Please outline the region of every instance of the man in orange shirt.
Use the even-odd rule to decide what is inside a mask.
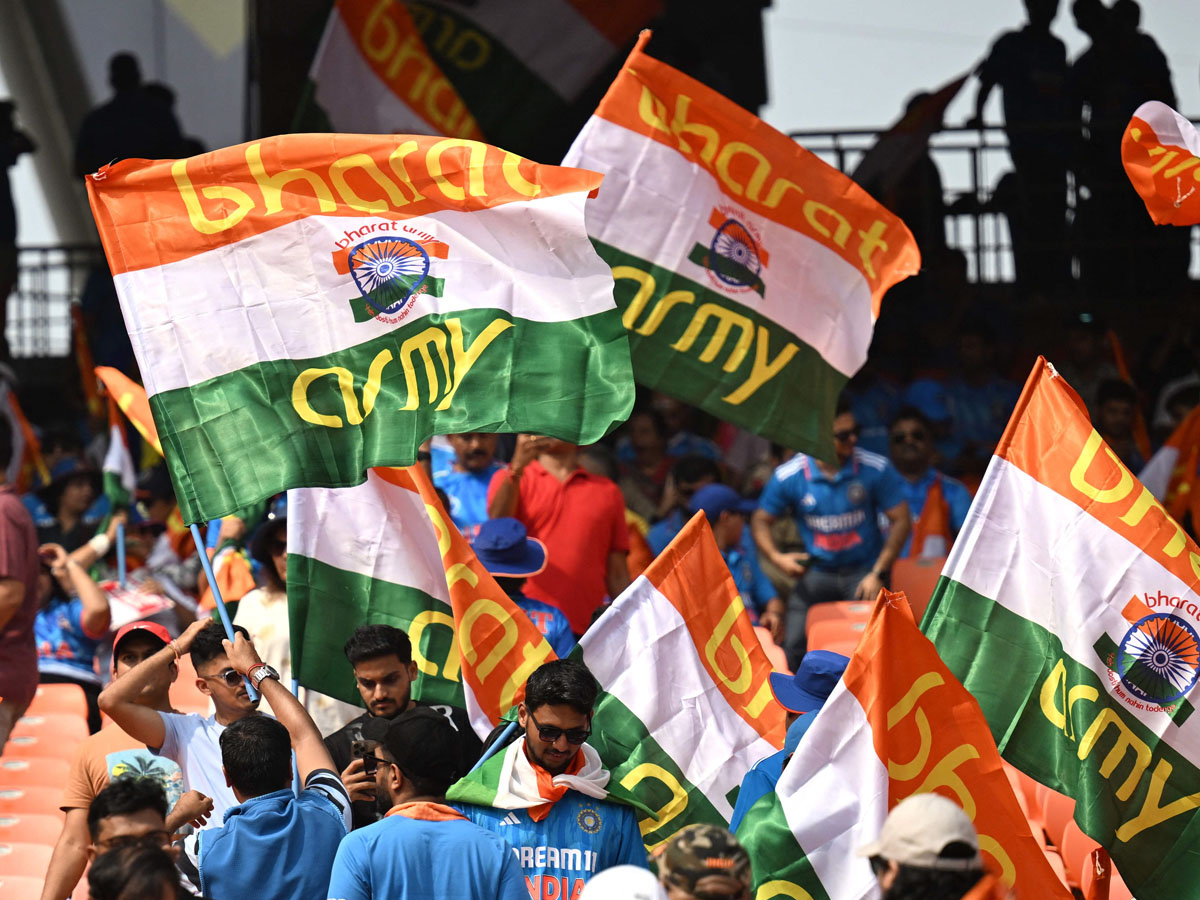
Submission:
[[[579,465],[580,447],[551,437],[521,434],[509,467],[495,474],[489,487],[488,512],[490,518],[513,517],[524,523],[529,537],[539,539],[547,548],[548,563],[544,571],[528,580],[525,593],[564,611],[577,638],[587,629],[594,611],[606,598],[616,598],[630,583],[627,561],[629,542],[624,501],[619,488],[611,480],[591,473]]]

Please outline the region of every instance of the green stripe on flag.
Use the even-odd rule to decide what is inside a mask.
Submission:
[[[799,845],[788,824],[780,798],[775,791],[770,791],[756,802],[746,814],[737,832],[737,837],[752,858],[755,900],[770,900],[803,897],[795,888],[806,891],[811,900],[831,900],[803,850]],[[866,864],[864,860],[848,860],[847,865]]]
[[[360,295],[348,300],[356,323],[362,323],[378,317],[386,319],[391,315],[385,311],[389,304],[382,298],[368,297]],[[439,298],[443,295],[445,279],[426,276],[416,294]]]
[[[357,627],[368,624],[385,624],[397,627],[414,637],[413,650],[419,673],[413,688],[413,698],[464,707],[463,691],[457,668],[451,671],[452,678],[442,677],[453,647],[453,619],[449,605],[415,588],[376,579],[325,564],[313,558],[289,553],[287,587],[293,674],[302,685],[361,707],[352,669],[342,650],[346,641]]]
[[[367,467],[413,464],[420,442],[432,434],[472,431],[540,433],[581,444],[593,443],[626,418],[634,402],[624,332],[614,311],[565,321],[537,322],[512,317],[498,309],[478,308],[447,314],[428,315],[361,344],[318,358],[269,360],[190,386],[155,394],[150,399],[185,523],[210,520],[294,486],[345,487],[362,483]]]
[[[614,298],[627,324],[635,379],[640,383],[661,390],[759,435],[823,458],[834,459],[830,427],[838,396],[848,379],[821,356],[817,350],[768,317],[678,273],[593,239],[597,252],[614,269]]]
[[[960,583],[942,577],[921,624],[945,662],[979,702],[1003,757],[1042,784],[1076,799],[1075,819],[1086,833],[1106,847],[1134,895],[1146,897],[1200,898],[1200,884],[1194,873],[1200,838],[1200,769],[1171,747],[1170,742],[1178,737],[1178,724],[1170,723],[1161,739],[1140,722],[1122,700],[1110,696],[1115,675],[1104,680],[1085,664],[1066,655],[1061,640],[1052,633]]]

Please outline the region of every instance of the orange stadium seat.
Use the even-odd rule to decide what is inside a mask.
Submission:
[[[945,558],[922,559],[918,558],[904,558],[896,561],[893,565],[891,576],[891,590],[905,593],[910,605],[915,620],[919,624],[931,597],[946,561]]]
[[[15,876],[0,876],[0,900],[26,900],[40,896],[43,886],[44,880],[42,876]]]
[[[1081,887],[1085,872],[1091,868],[1091,855],[1100,845],[1084,833],[1072,819],[1065,825],[1061,847],[1062,857],[1067,870],[1069,884]]]
[[[821,622],[832,619],[841,620],[866,621],[870,616],[874,603],[852,601],[817,604],[809,609],[806,620],[806,631],[810,632],[815,625]]]
[[[754,630],[761,646],[774,670],[786,673],[792,674],[787,665],[786,655],[782,647],[775,643],[769,630],[760,626],[755,626]]]
[[[1042,812],[1044,826],[1048,840],[1056,847],[1061,848],[1064,833],[1068,823],[1072,820],[1075,803],[1073,799],[1058,793],[1040,784],[1037,791],[1038,804]]]
[[[48,869],[53,847],[48,845],[28,843],[6,843],[0,843],[0,876],[25,876],[43,879]]]
[[[12,731],[14,737],[27,735],[41,737],[51,737],[58,741],[78,743],[87,738],[89,734],[86,719],[63,713],[38,714],[27,714],[18,720]]]
[[[26,711],[26,715],[41,715],[57,713],[70,715],[87,720],[87,703],[83,688],[76,684],[42,684],[37,687],[35,698]]]
[[[35,786],[60,787],[64,784],[69,773],[70,766],[68,760],[51,757],[35,757],[25,758],[6,756],[0,758],[0,787],[18,786]]]
[[[1109,900],[1133,900],[1133,896],[1130,890],[1125,883],[1114,865],[1111,874],[1111,878],[1109,888]]]
[[[32,814],[42,814],[56,816],[60,821],[66,817],[59,807],[63,794],[62,788],[35,787],[0,788],[0,816]]]
[[[857,645],[866,626],[866,620],[829,619],[808,629],[807,645],[808,649],[822,649],[840,653],[849,656]]]
[[[19,734],[11,737],[4,749],[4,757],[39,758],[49,757],[70,761],[80,740],[61,740],[52,735]]]
[[[55,816],[42,814],[28,814],[10,815],[0,814],[0,843],[20,842],[55,846],[63,827],[63,822]]]

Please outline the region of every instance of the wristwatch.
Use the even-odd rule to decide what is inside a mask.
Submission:
[[[248,670],[246,674],[253,684],[256,689],[260,686],[263,680],[268,678],[272,678],[279,682],[280,674],[276,669],[269,665],[264,663],[259,663]]]

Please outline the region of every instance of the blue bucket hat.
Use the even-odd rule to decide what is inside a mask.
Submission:
[[[810,650],[805,654],[795,675],[790,677],[781,673],[771,673],[770,678],[771,690],[777,702],[791,713],[809,713],[820,709],[842,676],[850,659],[844,655],[824,650]]]
[[[525,527],[517,518],[505,518],[489,519],[480,525],[472,547],[482,565],[492,576],[526,578],[542,573],[546,563],[546,551],[542,542],[535,538],[529,538]]]

